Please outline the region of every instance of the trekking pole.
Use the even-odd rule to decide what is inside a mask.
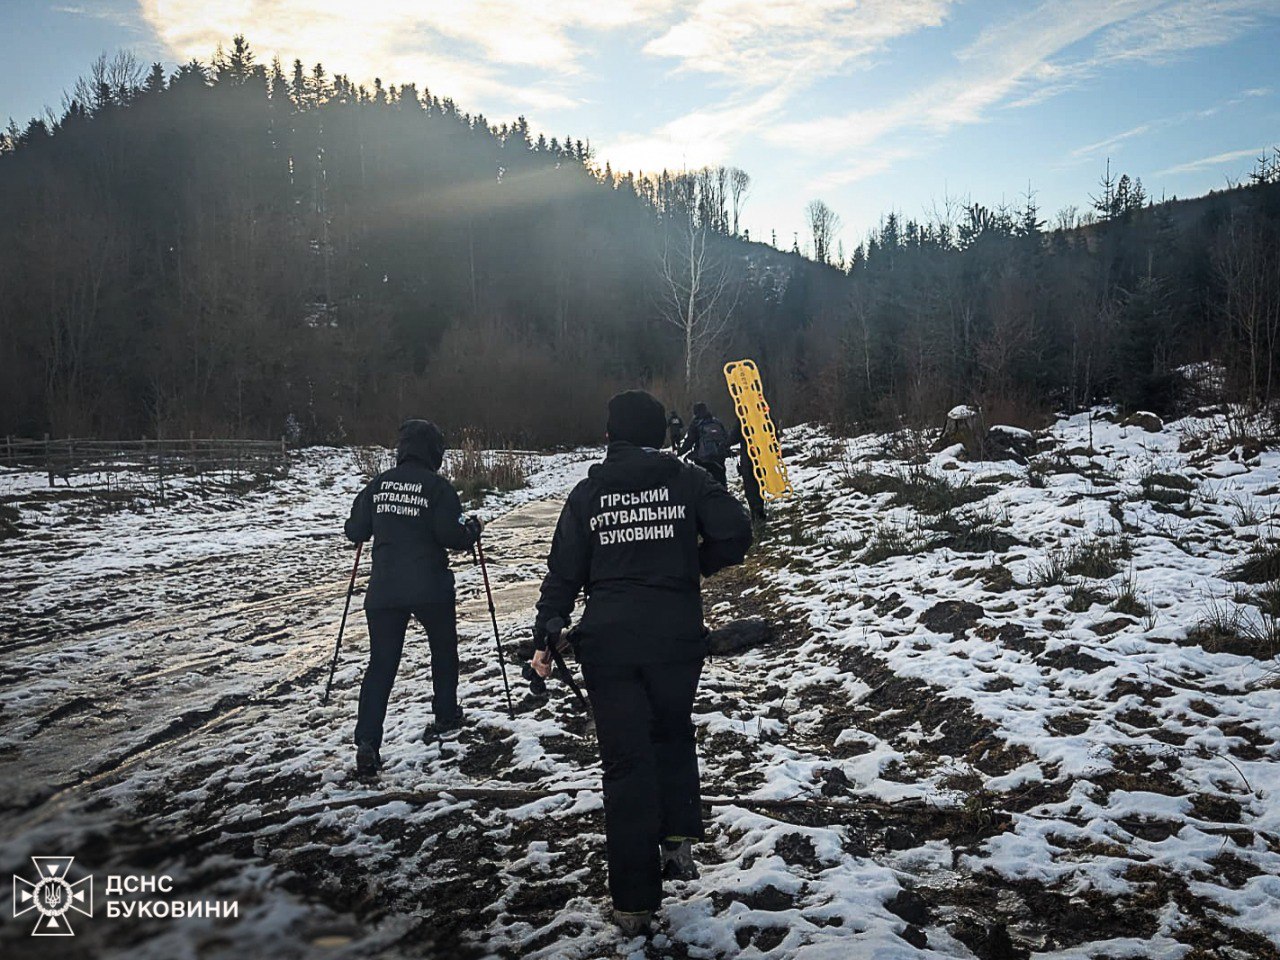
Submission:
[[[481,540],[478,536],[475,546],[477,561],[482,573],[483,582],[494,632],[500,666],[508,708],[509,718],[514,720],[514,710],[505,665],[505,658],[500,638],[499,629],[496,617],[496,611],[487,571],[487,567]]]
[[[547,623],[547,631],[549,636],[547,649],[553,662],[552,676],[557,676],[567,684],[585,711],[590,715],[591,711],[588,701],[566,665],[560,650],[561,637],[565,629],[565,622],[559,618],[555,618]]]
[[[327,704],[340,651],[342,637],[344,632],[354,588],[363,543],[359,542],[356,547],[355,556],[341,622],[329,675],[322,701],[322,706]]]

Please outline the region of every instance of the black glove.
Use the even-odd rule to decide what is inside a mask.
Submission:
[[[466,518],[463,523],[467,530],[472,534],[476,541],[479,541],[484,527],[484,522],[478,517],[473,515]]]

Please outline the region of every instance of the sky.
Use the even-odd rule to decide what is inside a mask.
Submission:
[[[192,58],[208,61],[216,46],[243,32],[261,60],[318,62],[359,82],[416,83],[496,122],[524,115],[536,131],[584,140],[616,170],[692,169],[707,164],[739,165],[753,177],[742,220],[753,238],[789,246],[806,232],[804,208],[811,199],[824,199],[841,217],[840,239],[850,251],[889,211],[922,220],[950,203],[1020,204],[1030,190],[1047,221],[1069,204],[1085,209],[1106,167],[1140,177],[1153,197],[1194,196],[1245,178],[1258,154],[1280,143],[1280,0],[380,0],[365,5],[346,0],[0,0],[0,120],[29,118],[54,107],[97,54],[125,49],[170,68]]]

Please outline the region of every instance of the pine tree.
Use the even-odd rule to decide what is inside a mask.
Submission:
[[[300,110],[306,109],[309,104],[308,84],[303,64],[300,59],[295,59],[292,69],[292,77],[290,89],[291,97],[296,108]]]

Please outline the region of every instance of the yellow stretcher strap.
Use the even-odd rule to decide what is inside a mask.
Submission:
[[[770,417],[768,405],[764,398],[758,368],[751,359],[727,363],[723,369],[754,472],[764,499],[773,500],[791,496],[792,489],[782,457],[774,425]]]

